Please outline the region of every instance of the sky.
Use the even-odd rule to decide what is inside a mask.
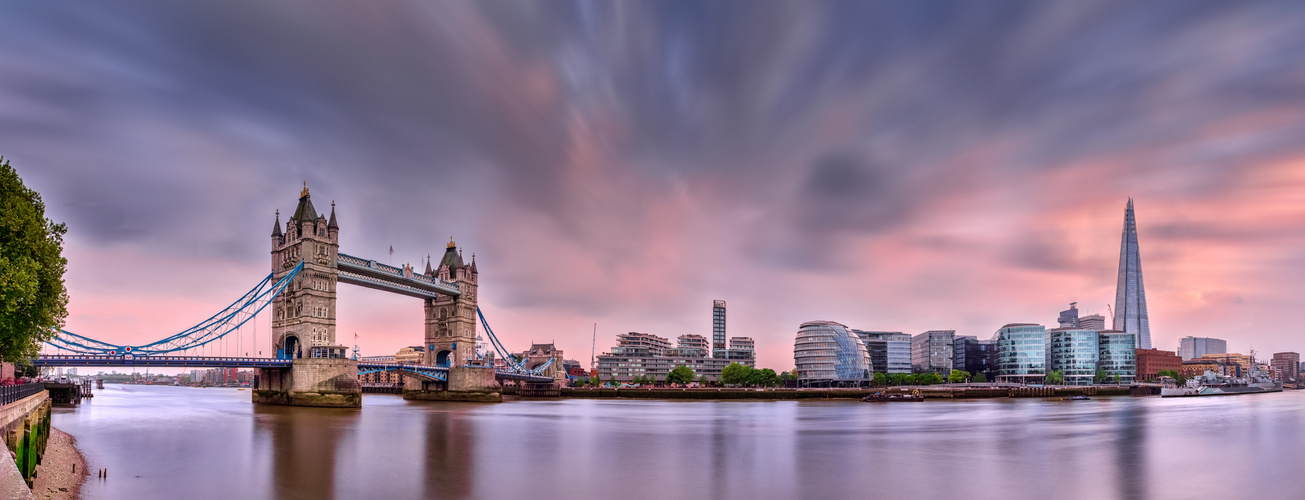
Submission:
[[[1232,352],[1303,351],[1299,318],[1305,286],[1305,22],[1300,2],[418,2],[313,1],[145,2],[0,2],[0,151],[47,203],[47,216],[67,224],[69,331],[126,344],[160,339],[209,317],[267,276],[274,211],[292,212],[304,182],[323,213],[335,201],[343,253],[401,264],[439,256],[450,237],[479,264],[480,306],[497,334],[513,350],[549,340],[585,366],[624,332],[710,335],[712,299],[728,303],[728,335],[756,338],[759,366],[790,369],[794,334],[804,321],[833,320],[854,328],[918,333],[937,328],[988,339],[1006,322],[1053,324],[1072,301],[1085,313],[1103,313],[1114,298],[1124,207],[1134,198],[1153,342],[1167,350],[1187,335],[1226,338]],[[338,290],[337,339],[367,355],[389,354],[423,339],[420,300],[345,285]],[[267,317],[222,353],[268,345]]]

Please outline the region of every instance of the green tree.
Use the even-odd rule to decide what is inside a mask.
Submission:
[[[1106,371],[1102,368],[1098,368],[1094,375],[1094,383],[1099,384],[1104,383],[1107,379],[1107,375]]]
[[[873,374],[872,380],[872,384],[876,386],[883,386],[888,385],[888,378],[887,374],[878,372]]]
[[[1049,372],[1046,376],[1046,383],[1054,385],[1059,385],[1064,383],[1064,379],[1063,372],[1058,370],[1054,370]]]
[[[722,369],[720,380],[723,384],[730,385],[743,385],[748,383],[748,379],[753,368],[738,363],[731,363]]]
[[[947,378],[947,383],[963,383],[971,377],[970,372],[964,371],[957,369],[953,369]]]
[[[928,385],[941,384],[944,380],[942,376],[934,371],[917,375],[917,383],[920,385]]]
[[[11,361],[32,358],[37,354],[40,344],[49,339],[64,326],[68,298],[63,279],[67,261],[61,254],[66,225],[45,218],[45,206],[39,194],[25,186],[9,162],[0,157],[0,358]]]
[[[780,377],[773,369],[767,368],[756,370],[759,374],[760,385],[763,387],[774,387],[780,385]]]
[[[693,381],[695,377],[694,371],[690,368],[684,365],[680,365],[671,370],[668,374],[666,380],[668,384],[687,384]]]
[[[1186,377],[1177,371],[1170,369],[1165,369],[1158,372],[1158,376],[1166,376],[1170,377],[1174,379],[1176,384],[1180,386],[1186,384]]]
[[[699,379],[698,381],[701,386],[707,386],[709,382],[708,381],[707,377],[703,374]]]
[[[988,381],[986,376],[983,372],[979,372],[973,376],[972,381],[974,383],[987,383]]]
[[[1120,374],[1117,373],[1112,375],[1112,382],[1115,384],[1120,384],[1122,379],[1121,378]]]

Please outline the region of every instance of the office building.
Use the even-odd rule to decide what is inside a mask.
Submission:
[[[911,373],[911,335],[902,332],[866,331],[855,329],[851,331],[860,338],[870,354],[870,365],[876,373]]]
[[[725,349],[727,349],[726,340],[726,302],[723,300],[714,300],[712,312],[712,339],[713,357],[722,358],[726,357]]]
[[[1180,339],[1178,354],[1184,361],[1201,358],[1207,354],[1227,354],[1227,345],[1226,341],[1222,339],[1203,337],[1195,337],[1190,336]]]
[[[1046,375],[1047,335],[1045,326],[1025,323],[1012,323],[1004,326],[997,331],[998,367],[997,366],[998,382],[1015,383],[1041,383]]]
[[[1280,352],[1274,354],[1270,363],[1275,379],[1288,383],[1294,383],[1300,380],[1299,374],[1300,354],[1293,352]]]
[[[1076,328],[1079,326],[1078,319],[1078,311],[1076,307],[1076,302],[1071,302],[1069,309],[1060,312],[1058,319],[1059,327],[1062,328]]]
[[[1084,316],[1078,318],[1078,328],[1088,330],[1101,331],[1106,329],[1105,322],[1105,317],[1099,314],[1094,314],[1090,315]]]
[[[969,372],[972,376],[982,373],[987,381],[995,381],[997,374],[997,342],[993,340],[981,340],[974,336],[956,336],[953,350],[954,354],[953,369]]]
[[[848,330],[846,326],[832,321],[813,321],[803,323],[796,335],[794,347],[794,359],[800,386],[860,386],[868,383],[872,372],[868,351],[860,339]]]
[[[1166,351],[1154,349],[1139,349],[1135,350],[1136,381],[1149,381],[1158,380],[1160,370],[1172,370],[1182,374],[1183,362],[1182,358],[1172,351]]]
[[[1134,334],[1137,342],[1135,348],[1148,349],[1152,348],[1144,287],[1142,274],[1133,200],[1129,198],[1126,210],[1121,245],[1116,297],[1114,308],[1114,328],[1126,333]]]
[[[1070,327],[1053,329],[1048,332],[1050,351],[1048,362],[1050,371],[1058,371],[1062,373],[1065,385],[1092,385],[1098,366],[1100,347],[1098,332]]]
[[[954,353],[955,330],[930,330],[912,337],[912,354],[911,361],[913,371],[918,373],[931,372],[937,372],[946,376],[952,370]]]
[[[1136,375],[1136,335],[1132,333],[1109,330],[1098,332],[1099,344],[1099,367],[1106,376],[1105,382],[1112,383],[1130,384],[1134,382]]]

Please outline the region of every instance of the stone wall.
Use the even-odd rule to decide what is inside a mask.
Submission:
[[[44,454],[50,430],[51,409],[52,405],[47,391],[43,391],[0,408],[0,425],[3,429],[5,443],[21,476],[29,489],[37,466]]]
[[[294,360],[292,369],[259,369],[256,373],[258,377],[258,386],[253,390],[252,399],[255,403],[281,404],[299,406],[336,407],[361,407],[361,386],[357,379],[357,362],[346,359],[300,358]]]

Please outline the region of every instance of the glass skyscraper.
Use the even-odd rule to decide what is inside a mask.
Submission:
[[[1136,374],[1136,352],[1134,348],[1136,341],[1135,335],[1131,333],[1114,331],[1104,331],[1098,333],[1099,341],[1099,368],[1105,372],[1108,382],[1114,382],[1117,376],[1120,383],[1128,384],[1134,382]]]
[[[1129,198],[1126,210],[1122,237],[1116,296],[1114,308],[1114,323],[1113,328],[1125,332],[1135,334],[1137,342],[1136,348],[1148,349],[1152,347],[1140,259],[1133,200]]]

